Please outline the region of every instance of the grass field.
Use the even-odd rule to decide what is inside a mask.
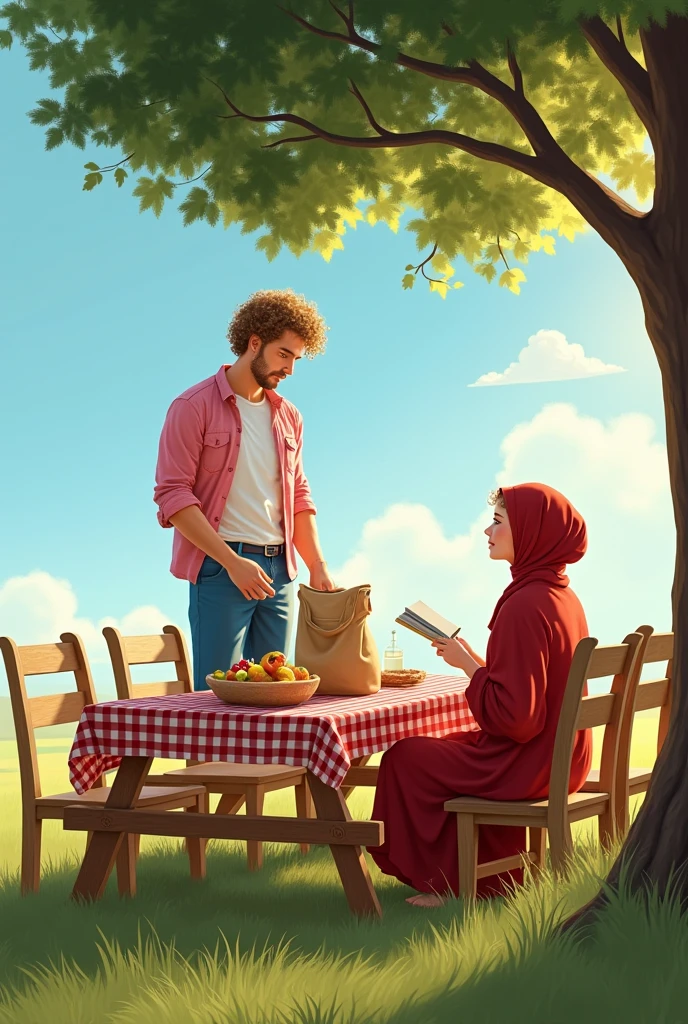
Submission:
[[[407,906],[408,889],[370,867],[385,913],[382,921],[360,922],[350,916],[329,851],[320,847],[303,858],[296,847],[267,846],[263,871],[249,874],[242,844],[210,843],[207,880],[194,883],[188,878],[188,864],[178,842],[143,838],[136,900],[119,900],[113,878],[102,901],[89,907],[72,904],[69,895],[85,840],[50,821],[44,825],[44,876],[40,893],[22,899],[17,892],[20,833],[19,777],[12,743],[0,743],[0,813],[3,825],[0,846],[0,1023],[91,1024],[95,1022],[231,1024],[355,1024],[463,1021],[502,1022],[637,1021],[688,1022],[688,928],[669,904],[649,915],[631,900],[616,901],[598,931],[593,948],[562,940],[548,941],[553,922],[591,897],[608,867],[589,826],[577,832],[577,859],[567,882],[527,883],[511,900],[482,904],[468,913],[459,899],[431,912]],[[66,759],[71,741],[52,738],[39,743],[45,792],[68,789]],[[633,764],[653,763],[657,716],[639,715],[634,733]],[[266,813],[293,814],[293,796],[287,792],[268,795]],[[361,789],[349,801],[356,817],[369,815],[373,792]]]

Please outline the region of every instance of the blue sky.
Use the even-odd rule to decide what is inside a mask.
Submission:
[[[573,244],[558,238],[556,257],[533,256],[520,297],[486,283],[465,268],[457,268],[465,287],[443,300],[418,286],[410,293],[401,290],[402,269],[416,254],[412,235],[360,224],[328,265],[318,256],[280,255],[271,265],[236,228],[184,227],[173,205],[159,218],[139,213],[131,176],[120,190],[109,180],[91,193],[82,191],[83,164],[104,154],[65,147],[46,154],[42,134],[24,115],[49,90],[45,76],[30,72],[20,48],[2,54],[6,147],[0,229],[3,289],[0,455],[5,486],[0,512],[0,585],[38,571],[68,582],[84,620],[123,619],[135,608],[151,607],[186,628],[187,586],[168,574],[171,532],[159,529],[151,496],[158,436],[167,406],[178,393],[231,360],[225,332],[234,307],[256,289],[290,287],[316,301],[331,327],[326,355],[303,363],[282,390],[305,415],[305,466],[319,511],[318,523],[326,557],[344,581],[369,568],[381,598],[374,628],[381,647],[393,623],[391,610],[422,597],[483,640],[493,598],[508,581],[501,567],[486,564],[469,572],[490,580],[484,591],[433,581],[433,532],[413,534],[427,561],[408,559],[410,513],[401,512],[402,535],[375,556],[362,537],[366,523],[384,523],[389,506],[426,507],[445,540],[467,535],[478,516],[490,521],[483,501],[506,461],[500,446],[520,424],[533,423],[549,403],[570,403],[581,422],[599,421],[604,433],[617,416],[641,416],[626,423],[630,445],[637,427],[653,462],[665,440],[660,381],[635,289],[619,261],[591,231]],[[534,475],[551,464],[567,483],[567,463],[579,465],[569,484],[600,504],[605,544],[591,550],[579,593],[594,609],[601,640],[612,643],[641,619],[667,629],[673,550],[666,488],[659,478],[650,503],[638,513],[643,496],[625,501],[625,486],[639,487],[631,452],[622,482],[584,480],[586,457],[552,453],[539,463],[514,454],[510,464]],[[629,372],[580,380],[504,387],[466,387],[487,371],[504,371],[537,330],[558,330],[589,355],[626,368]],[[27,643],[55,619],[28,598],[20,611],[9,597],[0,607],[0,629]],[[630,560],[634,592],[610,590],[610,572]],[[417,662],[428,654],[409,635],[405,645]],[[574,446],[585,433],[574,416],[570,433]],[[396,584],[389,590],[385,567],[394,563]],[[604,516],[607,486],[616,505]],[[548,428],[537,419],[540,441]]]

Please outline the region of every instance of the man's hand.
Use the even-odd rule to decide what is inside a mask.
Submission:
[[[272,580],[255,561],[243,557],[234,558],[230,565],[226,566],[229,577],[247,600],[255,599],[260,600],[274,596],[275,592],[271,585]]]
[[[464,641],[457,638],[452,639],[439,639],[432,641],[432,645],[436,650],[437,655],[442,658],[448,665],[461,669],[470,679],[481,665],[472,651]]]
[[[328,572],[326,562],[320,560],[313,563],[310,568],[310,579],[309,583],[310,587],[317,590],[330,591],[337,589],[335,584]]]

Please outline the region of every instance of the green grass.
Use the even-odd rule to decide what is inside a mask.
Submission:
[[[495,1022],[641,1021],[688,1021],[688,930],[672,905],[657,906],[650,915],[631,899],[617,899],[599,926],[592,946],[550,937],[555,922],[595,894],[610,860],[599,852],[589,827],[578,831],[576,860],[566,882],[526,883],[511,899],[480,904],[468,913],[459,899],[431,912],[409,907],[404,901],[410,890],[370,868],[384,911],[383,921],[359,921],[350,916],[329,851],[318,847],[302,858],[296,847],[267,845],[263,871],[249,874],[242,844],[210,843],[207,880],[193,883],[179,842],[144,838],[139,869],[139,894],[134,901],[119,900],[113,878],[102,901],[88,906],[72,904],[69,894],[83,849],[83,837],[46,822],[44,839],[45,867],[40,894],[23,898],[18,895],[19,823],[18,777],[12,745],[0,743],[0,814],[2,818],[0,901],[0,1022],[79,1024],[102,1022],[313,1024]],[[40,745],[46,791],[66,789],[66,757],[70,742],[51,738]],[[633,763],[651,763],[657,720],[644,715],[634,733]],[[293,813],[291,792],[269,794],[267,813]],[[355,816],[370,814],[371,790],[358,790],[350,802]]]

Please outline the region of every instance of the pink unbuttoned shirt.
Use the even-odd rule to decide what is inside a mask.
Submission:
[[[160,438],[154,494],[160,526],[171,527],[170,518],[187,506],[198,505],[213,528],[217,531],[232,483],[238,457],[242,427],[234,393],[227,380],[225,363],[216,374],[193,386],[174,400],[168,411]],[[293,539],[294,516],[302,511],[317,512],[303,468],[302,453],[303,420],[301,415],[291,403],[273,391],[266,390],[265,394],[271,406],[273,433],[280,463],[283,486],[285,546],[288,572],[291,580],[297,576],[296,554]],[[206,554],[174,529],[171,574],[194,584]]]

